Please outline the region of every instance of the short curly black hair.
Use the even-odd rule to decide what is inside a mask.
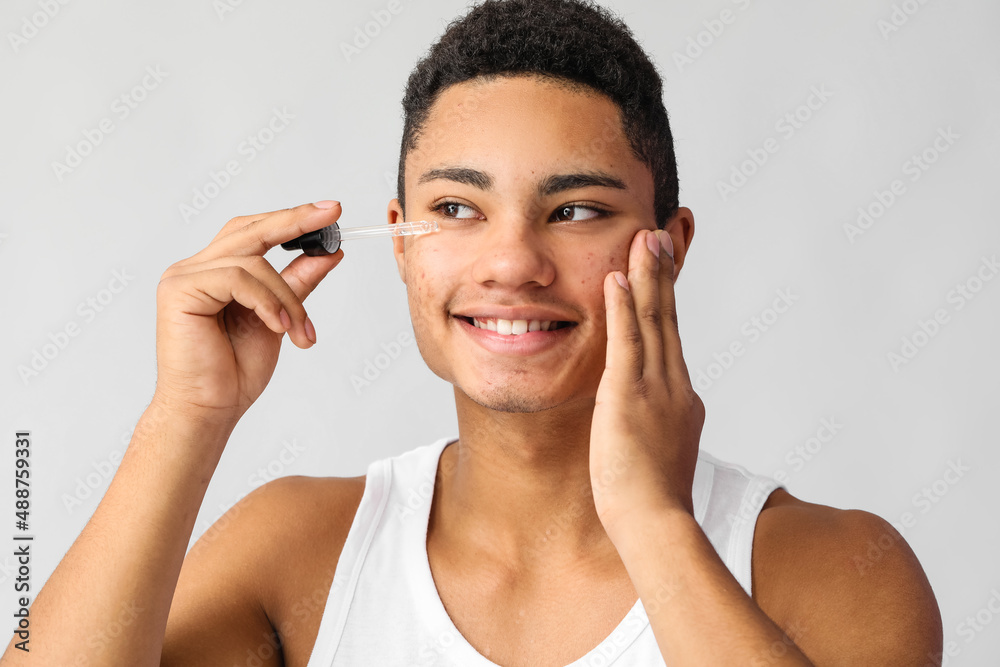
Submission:
[[[654,214],[659,228],[677,211],[679,186],[672,135],[662,97],[662,81],[658,71],[623,21],[589,0],[486,0],[450,23],[442,37],[416,65],[408,80],[403,100],[404,122],[397,178],[398,201],[405,211],[404,167],[407,154],[416,147],[433,103],[447,86],[474,79],[533,74],[563,82],[575,87],[582,83],[612,99],[619,108],[623,131],[636,157],[650,168],[654,184]]]

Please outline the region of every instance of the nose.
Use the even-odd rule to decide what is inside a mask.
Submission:
[[[553,261],[551,244],[544,234],[535,229],[533,223],[523,220],[508,219],[498,220],[494,219],[489,226],[487,233],[480,237],[473,261],[473,278],[480,284],[516,288],[528,285],[549,286],[555,278],[555,266]]]

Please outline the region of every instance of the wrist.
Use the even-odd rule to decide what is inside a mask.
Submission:
[[[141,442],[145,446],[153,446],[158,442],[166,445],[164,454],[187,455],[188,450],[195,450],[200,457],[208,456],[218,461],[238,421],[238,417],[230,412],[213,409],[199,410],[177,405],[155,395],[136,425],[130,444]]]
[[[690,525],[698,526],[691,508],[678,499],[660,502],[635,505],[628,509],[601,518],[609,537],[620,552],[634,547],[641,548],[651,537],[675,534],[677,530]]]
[[[168,393],[157,388],[144,414],[148,414],[151,421],[155,421],[159,424],[168,424],[203,429],[212,434],[216,433],[231,432],[235,427],[243,413],[234,408],[225,408],[195,405],[175,398]]]

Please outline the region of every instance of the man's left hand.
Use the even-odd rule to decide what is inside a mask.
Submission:
[[[597,393],[590,440],[590,472],[597,514],[614,542],[616,535],[628,531],[628,525],[655,511],[681,509],[693,515],[692,487],[705,411],[703,402],[693,389],[681,349],[675,308],[673,247],[667,231],[640,230],[634,237],[629,252],[627,279],[621,272],[609,273],[604,282],[608,334],[606,365]]]

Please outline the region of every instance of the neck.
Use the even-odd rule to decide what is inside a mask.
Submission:
[[[435,493],[432,523],[440,540],[452,543],[455,549],[470,550],[469,556],[492,558],[517,571],[540,571],[563,565],[573,566],[618,557],[595,511],[589,470],[589,442],[594,403],[593,398],[536,413],[505,413],[483,408],[456,388],[455,392],[460,441],[447,447],[442,454]]]

